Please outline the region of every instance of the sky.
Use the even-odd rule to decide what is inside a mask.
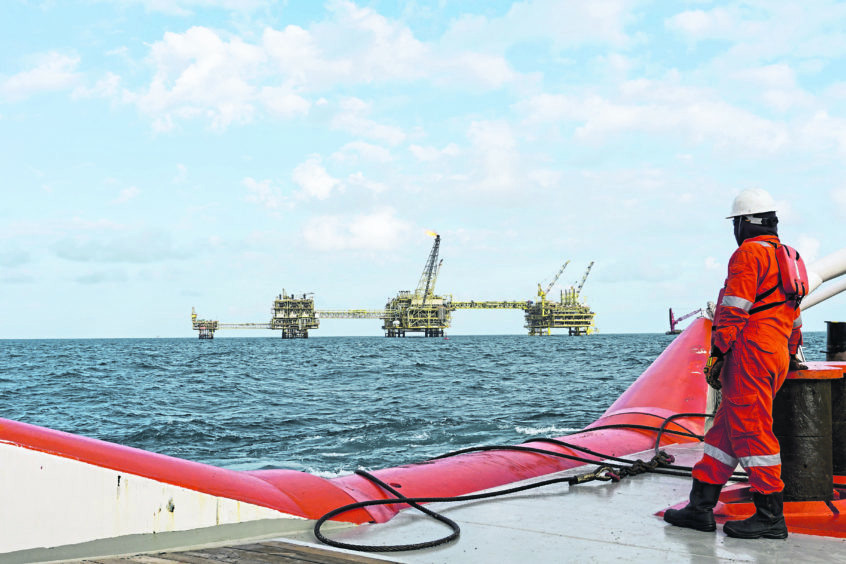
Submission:
[[[400,290],[414,290],[432,245],[427,229],[440,233],[442,266],[436,290],[457,300],[535,299],[539,282],[546,286],[566,259],[571,261],[551,295],[579,280],[590,261],[596,261],[581,293],[603,334],[667,331],[669,307],[679,315],[703,307],[723,286],[728,258],[736,247],[728,215],[734,197],[742,188],[765,188],[778,202],[781,240],[798,248],[808,263],[846,246],[846,3],[826,1],[670,2],[624,0],[411,2],[218,0],[8,0],[0,9],[0,338],[193,337],[189,313],[224,322],[267,322],[276,294],[313,292],[317,309],[380,309]],[[456,311],[448,334],[524,334],[522,312]],[[846,321],[846,293],[804,312],[805,331],[824,331],[826,320]],[[324,320],[313,336],[382,335],[379,320]],[[222,331],[217,338],[275,335],[268,331]]]

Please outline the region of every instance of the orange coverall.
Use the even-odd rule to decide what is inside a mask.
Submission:
[[[729,262],[727,279],[716,308],[711,337],[711,344],[725,354],[724,366],[721,371],[722,399],[712,426],[705,436],[704,457],[694,466],[693,477],[704,483],[725,484],[739,462],[748,473],[750,486],[756,491],[766,495],[782,491],[780,446],[772,430],[772,400],[786,378],[790,354],[796,354],[802,342],[800,313],[793,301],[788,301],[782,288],[773,243],[780,244],[775,235],[763,235],[745,240],[733,254]]]

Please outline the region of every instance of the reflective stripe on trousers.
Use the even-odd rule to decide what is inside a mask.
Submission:
[[[753,467],[758,467],[781,466],[780,452],[775,454],[767,455],[760,455],[741,457],[739,459],[740,464],[747,469]]]
[[[728,454],[715,446],[706,443],[704,447],[704,454],[709,456],[729,467],[734,470],[738,463],[738,459]]]
[[[743,468],[775,466],[781,465],[780,453],[765,455],[759,455],[747,456],[736,458],[723,451],[715,446],[706,443],[704,447],[704,454],[709,456],[731,468],[733,470],[739,462]]]

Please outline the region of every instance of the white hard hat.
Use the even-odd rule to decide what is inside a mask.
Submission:
[[[762,189],[757,188],[743,190],[735,199],[732,206],[731,215],[726,217],[728,219],[740,216],[744,216],[776,211],[775,203],[769,193]]]

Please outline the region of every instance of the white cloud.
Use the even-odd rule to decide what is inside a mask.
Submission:
[[[341,83],[348,84],[370,83],[375,81],[416,80],[426,77],[431,66],[429,48],[414,37],[410,29],[401,22],[389,19],[369,8],[356,6],[353,2],[337,1],[329,4],[332,18],[313,25],[309,30],[291,24],[283,30],[267,29],[263,32],[262,43],[276,70],[296,87],[312,89],[326,89]]]
[[[389,149],[362,141],[353,141],[346,144],[333,154],[331,158],[341,162],[355,162],[362,160],[380,163],[392,162],[393,158]]]
[[[253,83],[266,56],[260,48],[246,43],[237,37],[227,41],[208,28],[192,27],[183,34],[167,32],[162,40],[152,44],[150,58],[155,70],[153,80],[145,92],[138,94],[127,93],[123,98],[138,105],[141,110],[154,118],[159,129],[173,128],[174,118],[207,117],[215,128],[224,128],[234,123],[247,123],[253,119],[258,91]]]
[[[51,246],[51,250],[56,257],[76,262],[105,262],[148,263],[171,259],[182,259],[190,256],[190,252],[174,243],[169,232],[154,228],[130,228],[102,221],[98,222],[88,222],[75,220],[72,224],[75,228],[65,231]]]
[[[525,114],[527,124],[543,124],[574,125],[574,137],[595,142],[603,142],[607,137],[633,132],[667,135],[680,135],[692,143],[710,142],[721,148],[740,148],[767,153],[783,150],[791,140],[789,129],[785,124],[763,118],[720,100],[709,99],[709,93],[702,91],[699,98],[692,98],[690,89],[663,90],[663,84],[648,81],[638,81],[627,86],[625,101],[614,101],[594,95],[577,96],[561,94],[542,94],[516,104],[516,109]],[[653,93],[647,93],[647,84]]]
[[[100,79],[91,87],[83,86],[79,86],[75,88],[72,94],[72,98],[111,98],[116,96],[120,91],[120,87],[121,78],[116,74],[108,72],[104,77]]]
[[[401,22],[388,19],[370,8],[360,7],[352,2],[342,0],[331,3],[330,7],[336,18],[335,25],[319,26],[317,32],[336,32],[343,41],[335,43],[338,54],[345,53],[344,59],[349,60],[359,80],[364,81],[400,79],[406,80],[422,78],[425,74],[428,49],[423,43],[416,39],[410,29]],[[325,40],[325,35],[321,34],[321,38]]]
[[[443,86],[474,86],[484,88],[497,88],[510,83],[518,83],[522,78],[502,56],[471,50],[439,47],[436,43],[420,41],[404,22],[388,18],[369,8],[341,0],[329,3],[330,17],[305,28],[292,24],[281,30],[266,27],[258,40],[252,41],[197,25],[182,33],[168,32],[151,46],[148,60],[154,72],[151,82],[143,91],[124,91],[114,97],[136,105],[153,120],[155,129],[164,131],[174,128],[180,120],[209,119],[213,127],[221,129],[254,121],[261,110],[283,119],[303,115],[310,110],[309,93],[330,91],[340,86],[431,81]],[[406,136],[399,128],[381,124],[346,106],[335,120],[335,126],[358,135],[398,144]],[[98,92],[117,86],[112,79],[99,85]]]
[[[74,278],[77,283],[84,284],[98,284],[111,282],[122,283],[127,282],[127,276],[124,270],[113,270],[105,271],[101,270],[99,271],[94,271],[87,274],[81,275]]]
[[[775,206],[780,222],[793,225],[798,224],[800,219],[796,210],[790,199],[775,199]],[[755,188],[759,186],[751,186]]]
[[[736,73],[738,78],[745,79],[764,87],[783,89],[796,87],[796,75],[790,65],[783,63],[778,63],[760,67],[742,70]]]
[[[518,178],[520,168],[517,152],[518,144],[510,125],[504,121],[478,121],[471,123],[467,134],[472,146],[473,154],[472,158],[476,167],[476,177],[475,188],[486,191],[501,192],[511,192],[520,188]]]
[[[612,80],[621,80],[625,78],[636,65],[635,61],[630,57],[617,53],[608,53],[597,57],[592,64],[598,69],[604,69],[605,73],[610,76]]]
[[[155,132],[167,132],[173,130],[175,126],[172,114],[164,114],[166,115],[156,116],[152,122],[152,127]],[[188,112],[183,112],[180,114],[184,117],[189,117]]]
[[[372,213],[349,217],[328,215],[315,217],[309,220],[303,228],[303,237],[308,248],[319,251],[380,251],[393,250],[401,247],[406,234],[411,228],[407,222],[396,217],[393,209],[385,208]]]
[[[282,195],[281,189],[273,185],[272,180],[265,180],[257,181],[251,177],[247,177],[242,180],[242,184],[247,190],[246,202],[257,204],[270,210],[277,210],[292,206],[288,199]]]
[[[358,98],[348,98],[341,101],[340,110],[333,119],[333,126],[357,136],[374,139],[385,142],[391,145],[398,145],[405,140],[406,134],[398,127],[381,124],[368,118],[367,115],[370,111],[370,104]]]
[[[846,217],[846,187],[840,187],[842,188],[833,189],[830,193],[830,197],[833,203],[835,204],[837,212],[843,217]]]
[[[523,151],[525,139],[520,138],[521,131],[507,119],[471,121],[466,131],[467,142],[461,147],[453,142],[441,147],[411,144],[408,149],[413,157],[428,166],[427,181],[435,183],[445,190],[466,192],[471,191],[485,192],[488,196],[509,198],[515,195],[527,195],[529,190],[549,190],[560,186],[563,176],[561,171],[550,165],[547,156]]]
[[[371,180],[365,177],[363,173],[359,171],[348,176],[347,183],[352,186],[357,186],[365,188],[375,193],[379,193],[387,191],[389,187],[383,183]]]
[[[189,16],[194,14],[197,9],[217,8],[229,11],[249,13],[269,7],[269,2],[265,0],[98,0],[102,2],[117,2],[121,4],[138,4],[142,6],[149,12],[157,12],[175,16]]]
[[[263,87],[258,98],[269,112],[277,117],[288,118],[307,114],[312,104],[306,99],[296,94],[292,93],[289,89],[280,87]]]
[[[734,14],[725,8],[719,7],[712,10],[689,10],[675,15],[665,20],[665,26],[669,29],[677,31],[693,40],[723,38],[730,38],[736,35],[740,24],[738,16]]]
[[[341,63],[333,63],[322,58],[320,47],[310,32],[298,26],[289,25],[283,31],[267,28],[263,31],[262,42],[263,48],[267,53],[272,66],[280,75],[286,77],[292,86],[306,86],[314,84],[319,73],[334,75],[350,72],[348,66]]]
[[[796,247],[805,263],[808,265],[814,262],[818,257],[821,242],[816,238],[809,236],[805,234],[801,234],[797,240]]]
[[[563,175],[560,171],[544,169],[535,169],[527,172],[527,178],[531,180],[532,182],[545,189],[551,189],[559,185],[562,179]]]
[[[8,101],[19,101],[39,93],[64,90],[71,88],[78,83],[82,75],[76,71],[81,59],[77,56],[67,55],[53,51],[36,57],[36,65],[30,69],[0,80],[0,97]]]
[[[341,181],[331,176],[321,164],[321,157],[313,155],[294,169],[292,173],[292,179],[296,184],[302,188],[302,194],[306,196],[324,200],[328,198],[336,188],[342,189]]]
[[[800,145],[804,148],[813,151],[826,151],[832,149],[840,153],[841,157],[846,154],[846,119],[830,115],[828,111],[821,110],[816,112],[805,121],[798,126],[798,136]]]
[[[487,89],[495,89],[516,81],[520,78],[520,74],[513,70],[507,60],[500,56],[469,52],[455,54],[453,57],[445,57],[443,61],[433,65],[438,71],[435,76],[439,83],[449,83],[481,87]]]
[[[770,107],[779,111],[785,111],[799,107],[812,107],[814,103],[814,97],[798,86],[796,74],[791,65],[780,63],[751,68],[742,69],[732,74],[732,78],[742,83],[751,84],[762,100]]]
[[[175,184],[180,184],[184,183],[187,178],[187,167],[179,162],[177,165],[177,174],[172,178],[171,182]]]
[[[705,260],[705,266],[706,270],[721,270],[724,266],[718,262],[714,257],[709,256]]]
[[[409,146],[409,151],[419,160],[425,162],[431,162],[439,160],[446,157],[453,157],[457,156],[461,153],[461,149],[454,143],[450,143],[440,149],[429,146],[422,146],[414,144]]]
[[[558,49],[588,44],[609,44],[615,46],[624,46],[631,43],[632,37],[625,31],[625,27],[632,22],[631,10],[635,2],[624,0],[608,0],[587,2],[547,0],[529,0],[514,3],[504,16],[493,18],[472,14],[462,16],[453,22],[443,41],[448,48],[469,44],[502,53],[509,45],[525,41],[549,40]]]
[[[112,201],[112,203],[120,204],[125,203],[132,199],[136,197],[140,194],[140,190],[136,186],[131,186],[122,190],[117,198]]]
[[[846,16],[846,6],[836,0],[817,0],[811,3],[773,0],[751,4],[742,2],[725,3],[712,9],[687,10],[665,20],[665,26],[693,42],[705,40],[723,40],[722,52],[710,63],[729,68],[767,63],[784,58],[796,58],[807,61],[818,58],[838,58],[846,54],[846,35],[842,31]],[[813,65],[804,67],[809,72]]]

